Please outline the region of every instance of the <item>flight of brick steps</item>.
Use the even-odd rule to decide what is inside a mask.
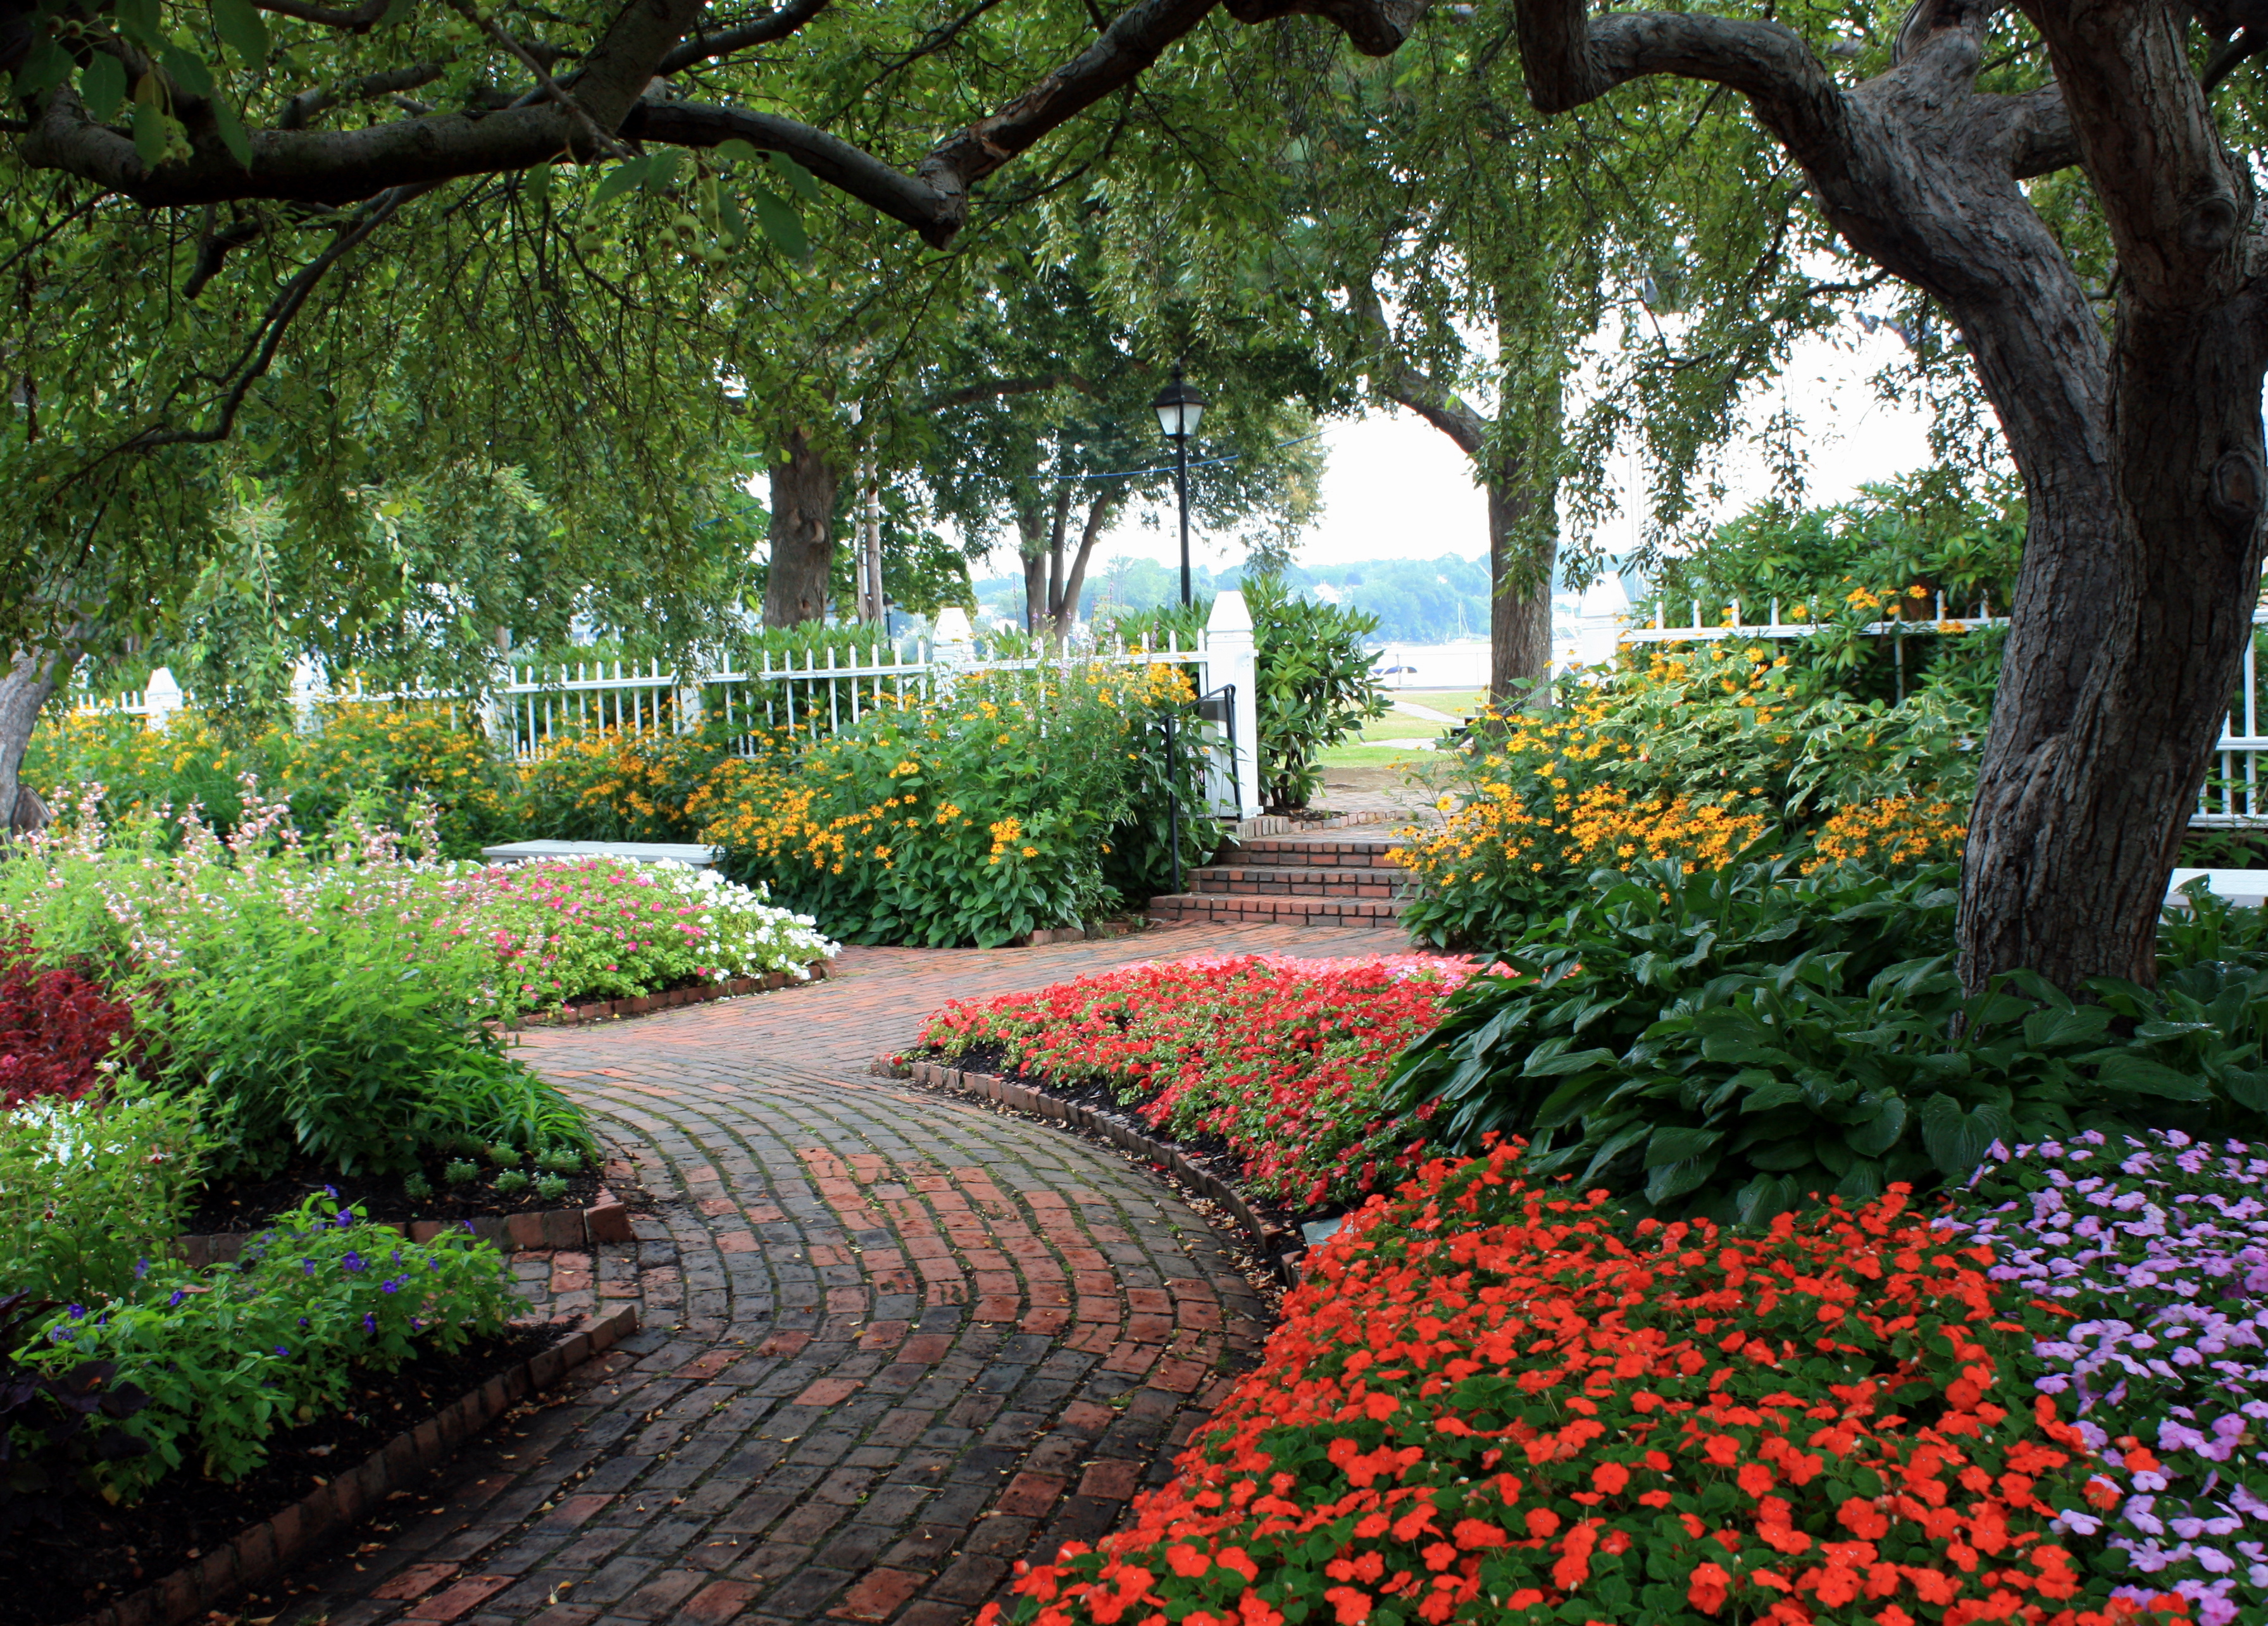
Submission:
[[[1152,921],[1265,922],[1322,925],[1395,927],[1405,907],[1406,875],[1399,863],[1400,842],[1392,835],[1355,828],[1242,838],[1224,848],[1213,865],[1189,872],[1189,892],[1153,897],[1148,911]]]

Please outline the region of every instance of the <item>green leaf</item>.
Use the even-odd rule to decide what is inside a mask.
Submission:
[[[154,48],[163,42],[158,0],[114,0],[110,11],[113,26],[122,34],[137,43]]]
[[[145,75],[136,88],[133,121],[133,138],[137,154],[145,166],[154,168],[162,159],[166,151],[168,122],[160,105],[161,93],[154,74]]]
[[[823,194],[821,183],[800,164],[785,154],[775,151],[769,154],[770,164],[794,193],[809,202],[818,202]]]
[[[80,72],[79,92],[88,114],[96,122],[107,124],[115,118],[127,96],[129,88],[125,67],[115,56],[99,53],[94,55]]]
[[[1645,1196],[1649,1203],[1658,1205],[1693,1191],[1705,1183],[1719,1166],[1719,1158],[1711,1155],[1660,1166],[1651,1170],[1645,1189]]]
[[[252,168],[253,151],[247,132],[239,116],[225,98],[215,98],[210,105],[215,127],[225,145],[241,167],[248,172]]]
[[[246,67],[255,69],[264,64],[271,48],[268,29],[252,0],[211,0],[216,28],[223,42],[233,49]]]
[[[546,162],[535,166],[527,174],[528,189],[531,197],[539,207],[548,205],[549,199],[553,166]]]
[[[1909,1120],[1909,1110],[1904,1098],[1893,1094],[1886,1097],[1874,1118],[1846,1129],[1845,1141],[1854,1151],[1867,1158],[1879,1158],[1903,1137]]]
[[[649,153],[646,158],[647,168],[642,182],[644,190],[650,195],[658,195],[666,192],[675,184],[683,158],[682,151],[674,148],[664,148]]]
[[[1656,1129],[1649,1141],[1645,1159],[1646,1166],[1651,1169],[1665,1165],[1695,1159],[1716,1146],[1723,1138],[1723,1131],[1677,1125]]]
[[[2210,1081],[2198,1075],[2187,1073],[2127,1050],[2102,1050],[2076,1059],[2097,1064],[2097,1084],[2110,1089],[2179,1100],[2203,1102],[2213,1098]]]
[[[593,197],[593,206],[602,205],[622,195],[644,180],[650,161],[649,156],[638,156],[618,164],[602,178]]]
[[[18,98],[34,97],[63,83],[70,75],[73,65],[71,57],[51,39],[42,39],[32,47],[24,63],[16,70],[12,77],[12,93]]]
[[[776,246],[793,259],[800,260],[807,257],[811,248],[802,224],[795,210],[784,200],[766,188],[755,188],[749,199],[765,237]]]
[[[736,196],[727,191],[720,192],[718,202],[718,216],[721,234],[728,248],[738,249],[746,242],[749,229]],[[916,781],[909,780],[907,784],[909,787]]]
[[[210,67],[197,54],[169,43],[160,50],[159,58],[167,73],[183,90],[198,98],[211,98],[214,94],[214,82]]]
[[[714,156],[726,162],[756,163],[762,161],[762,151],[745,139],[733,137],[720,143],[712,150]]]
[[[2239,1105],[2256,1112],[2268,1113],[2268,1071],[2233,1068],[2227,1069],[2224,1077],[2226,1088],[2229,1097]]]
[[[1924,1147],[1935,1168],[1950,1180],[1966,1179],[1984,1159],[1993,1142],[2013,1136],[2004,1113],[1987,1105],[1968,1113],[1952,1096],[1940,1093],[1927,1098],[1920,1110]]]

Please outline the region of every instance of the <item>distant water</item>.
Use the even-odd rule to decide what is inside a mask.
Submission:
[[[1374,664],[1388,688],[1483,688],[1489,679],[1490,647],[1485,640],[1475,639],[1454,643],[1434,644],[1389,644],[1378,651]],[[1396,667],[1415,669],[1395,672]]]

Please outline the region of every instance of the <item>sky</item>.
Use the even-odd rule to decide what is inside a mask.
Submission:
[[[1484,499],[1470,480],[1469,464],[1446,438],[1410,414],[1396,410],[1336,424],[1325,435],[1329,455],[1322,482],[1323,515],[1302,534],[1296,556],[1302,564],[1329,566],[1376,559],[1485,555],[1487,543]],[[1884,480],[1929,463],[1925,416],[1878,401],[1867,379],[1897,356],[1899,341],[1886,330],[1840,347],[1818,339],[1799,345],[1784,383],[1786,401],[1811,433],[1810,500],[1823,504],[1845,500],[1863,483]],[[1127,516],[1097,544],[1098,560],[1122,554],[1173,563],[1179,556],[1169,511],[1155,528],[1142,525],[1138,511]],[[1770,481],[1759,460],[1740,447],[1727,455],[1728,499],[1716,519],[1728,519],[1769,491]],[[1192,559],[1216,567],[1240,562],[1242,550],[1232,536],[1216,545],[1193,534]],[[1634,537],[1627,503],[1618,502],[1618,512],[1601,527],[1601,540],[1609,553],[1625,552]],[[1762,404],[1776,408],[1783,388],[1775,385]]]

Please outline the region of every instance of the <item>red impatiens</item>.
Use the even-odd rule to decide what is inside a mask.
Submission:
[[[2034,1626],[2099,1626],[2147,1611],[2183,1616],[2185,1599],[2120,1600],[2065,1546],[2051,1522],[2094,1479],[2082,1437],[2020,1378],[2019,1294],[1985,1277],[1989,1253],[1912,1218],[1900,1190],[1859,1210],[1780,1217],[1765,1233],[1616,1219],[1602,1199],[1525,1185],[1511,1147],[1479,1159],[1428,1163],[1392,1203],[1375,1198],[1318,1254],[1264,1356],[1182,1459],[1175,1481],[1137,1503],[1130,1529],[1023,1575],[1012,1608],[980,1617],[1049,1626],[1277,1626],[1278,1622],[1570,1622],[1601,1626],[1959,1626],[1999,1620]]]
[[[134,1028],[133,1011],[73,967],[42,968],[33,957],[29,931],[20,925],[0,927],[0,1110],[11,1109],[38,1097],[77,1100],[95,1083],[101,1063]]]
[[[1423,1126],[1383,1107],[1381,1084],[1394,1056],[1437,1022],[1442,999],[1476,969],[1469,960],[1413,954],[1336,961],[1262,956],[1141,965],[1079,978],[1032,993],[950,1004],[931,1018],[920,1038],[928,1051],[954,1056],[996,1050],[1007,1065],[1054,1083],[1105,1082],[1150,1122],[1183,1137],[1218,1137],[1243,1159],[1248,1189],[1305,1206],[1352,1199],[1374,1188]]]

